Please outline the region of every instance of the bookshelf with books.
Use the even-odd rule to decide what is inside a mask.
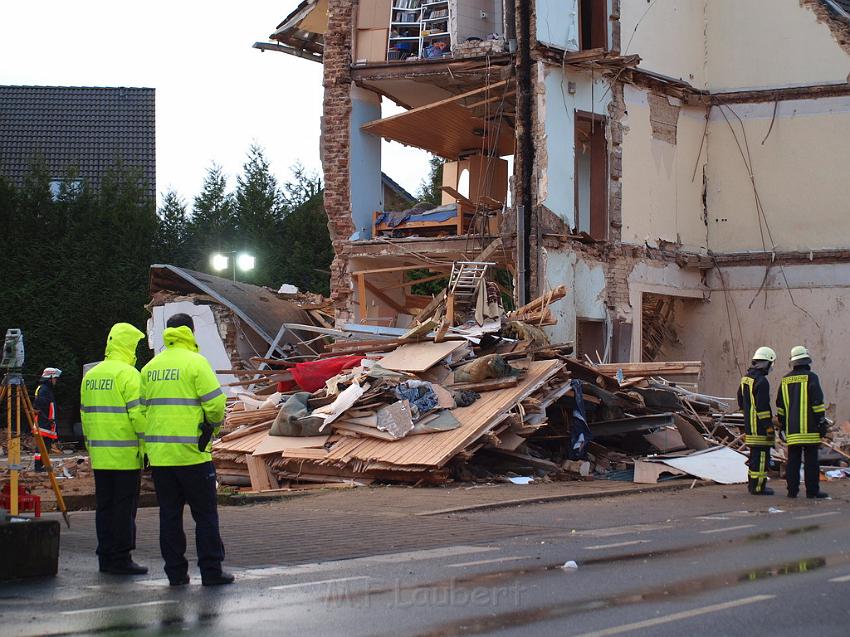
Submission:
[[[390,19],[390,31],[388,42],[387,61],[399,61],[409,59],[432,59],[446,57],[451,54],[452,40],[450,29],[451,15],[450,0],[442,0],[429,2],[422,0],[392,0]]]

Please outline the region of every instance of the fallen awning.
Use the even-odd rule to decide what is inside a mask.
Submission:
[[[407,145],[423,149],[441,157],[452,160],[472,154],[483,154],[493,156],[513,155],[515,150],[515,135],[513,125],[514,98],[511,88],[507,80],[416,108],[397,115],[364,124],[361,128],[365,132]]]

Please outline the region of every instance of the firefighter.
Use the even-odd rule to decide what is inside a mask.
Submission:
[[[94,367],[84,377],[81,384],[81,414],[84,434],[95,479],[97,552],[100,571],[120,575],[140,575],[148,572],[148,568],[135,563],[130,556],[135,546],[136,529],[135,521],[139,495],[141,470],[143,465],[143,439],[145,428],[144,410],[140,400],[140,374],[135,368],[137,344],[145,335],[129,323],[117,323],[110,329],[105,350],[105,360]]]
[[[769,382],[767,376],[776,357],[775,350],[764,346],[758,348],[753,356],[751,366],[741,380],[737,394],[738,404],[744,415],[745,423],[745,441],[749,449],[748,491],[754,495],[773,495],[774,491],[766,487],[768,466],[770,458],[770,451],[774,443],[774,430],[771,411]]]
[[[44,441],[48,453],[52,452],[52,443],[58,439],[56,423],[56,409],[55,396],[53,390],[62,372],[59,368],[48,367],[43,370],[38,386],[35,391],[35,399],[33,404],[37,417],[37,425],[40,434]],[[42,455],[37,451],[34,456],[35,466],[36,471],[43,471]]]
[[[818,376],[810,370],[812,361],[808,349],[803,346],[796,346],[791,350],[790,361],[791,369],[782,379],[776,400],[777,414],[787,445],[788,460],[786,469],[787,495],[791,498],[796,498],[799,490],[801,461],[804,461],[805,482],[807,498],[818,499],[830,497],[824,492],[820,491],[818,452],[822,436],[826,434],[826,423],[824,399]]]
[[[142,394],[146,407],[145,447],[149,460],[160,509],[160,546],[170,586],[179,586],[189,584],[188,563],[185,557],[186,539],[183,528],[183,509],[188,502],[196,526],[195,535],[199,566],[203,585],[212,586],[233,583],[233,575],[223,572],[224,546],[220,536],[217,509],[216,476],[210,452],[211,437],[216,433],[224,418],[226,398],[208,361],[201,355],[193,333],[194,328],[192,318],[185,314],[176,314],[168,319],[163,335],[165,349],[142,369]]]

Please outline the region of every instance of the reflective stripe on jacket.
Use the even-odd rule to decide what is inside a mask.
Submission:
[[[142,395],[146,410],[147,422],[145,436],[145,446],[151,466],[181,466],[198,464],[211,461],[210,445],[202,452],[198,450],[198,441],[205,419],[217,431],[224,419],[226,399],[215,374],[208,361],[200,354],[192,332],[188,327],[183,326],[176,328],[166,328],[162,334],[166,349],[142,368]]]
[[[741,380],[737,396],[739,407],[743,412],[745,423],[745,441],[748,446],[772,446],[774,442],[774,430],[771,411],[769,382],[763,371],[755,368],[750,368],[747,373]]]
[[[94,367],[85,376],[81,384],[81,415],[84,434],[93,469],[126,470],[140,469],[142,465],[145,424],[144,410],[140,398],[140,375],[134,366],[136,359],[135,353],[138,342],[145,336],[140,330],[127,323],[117,323],[111,330],[107,341],[105,360]]]
[[[818,377],[807,364],[794,368],[783,377],[776,400],[778,418],[784,429],[788,445],[809,444],[819,444],[825,427],[825,409],[823,393]]]
[[[37,420],[36,424],[42,437],[53,440],[58,438],[56,430],[56,420],[55,397],[53,392],[52,381],[49,379],[41,382],[35,391],[35,399],[33,403],[33,407],[37,412]]]

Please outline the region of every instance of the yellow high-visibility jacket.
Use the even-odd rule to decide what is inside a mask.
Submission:
[[[215,374],[208,361],[200,354],[192,331],[186,326],[164,329],[163,336],[166,349],[144,366],[141,372],[142,397],[146,410],[145,448],[151,466],[182,466],[198,464],[211,461],[210,444],[203,452],[197,448],[202,426],[205,421],[213,426],[216,434],[224,419],[226,399]]]
[[[140,373],[135,368],[137,343],[145,336],[140,330],[127,323],[117,323],[111,328],[107,341],[104,360],[89,371],[82,380],[80,392],[83,430],[93,469],[122,470],[133,470],[142,468],[145,415],[140,400]]]

